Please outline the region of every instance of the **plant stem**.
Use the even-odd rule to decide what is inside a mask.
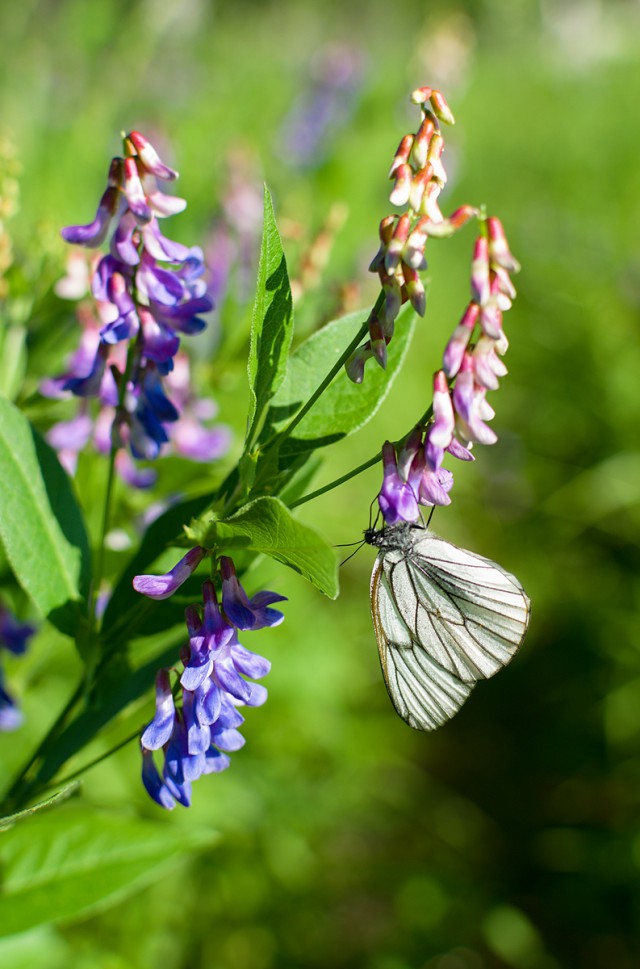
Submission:
[[[345,474],[313,492],[306,495],[292,502],[287,506],[290,508],[294,508],[326,493],[332,490],[378,463],[381,459],[381,451],[378,451],[375,455],[355,468]],[[433,410],[431,405],[430,405],[415,426],[425,424],[430,420]],[[405,435],[398,440],[394,442],[394,447],[402,447],[412,431],[413,431],[413,426]]]
[[[144,729],[144,725],[137,728],[135,732],[130,735],[106,752],[98,756],[81,767],[57,781],[46,786],[38,793],[45,793],[47,790],[67,784],[112,755],[135,739],[139,737]]]

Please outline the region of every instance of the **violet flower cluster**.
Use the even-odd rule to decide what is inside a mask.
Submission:
[[[209,311],[213,305],[203,278],[204,262],[201,249],[172,242],[161,233],[158,220],[181,211],[187,206],[184,199],[162,193],[157,182],[173,181],[178,175],[161,160],[152,145],[139,132],[132,132],[123,138],[124,156],[112,159],[106,188],[93,221],[87,225],[67,227],[61,231],[65,241],[91,248],[101,245],[113,228],[108,254],[98,260],[92,273],[91,290],[99,308],[100,323],[86,325],[81,345],[67,373],[56,381],[58,388],[82,398],[98,398],[101,404],[110,409],[108,433],[112,446],[128,448],[135,459],[155,459],[169,439],[168,427],[178,421],[180,412],[164,390],[163,379],[172,371],[182,334],[197,334],[207,325],[200,315]],[[77,453],[79,441],[86,440],[88,421],[84,411],[75,422],[59,429],[55,445]]]
[[[270,671],[269,661],[241,645],[237,633],[280,624],[285,616],[270,605],[286,598],[265,590],[249,598],[237,578],[233,561],[224,555],[220,560],[222,587],[222,605],[218,600],[213,582],[208,580],[203,583],[203,607],[189,606],[185,614],[189,640],[181,655],[183,669],[179,680],[172,690],[169,669],[160,669],[156,678],[156,714],[141,736],[143,783],[150,796],[163,808],[172,809],[176,803],[190,806],[192,782],[205,774],[222,771],[230,765],[229,754],[241,748],[245,741],[238,729],[244,721],[238,707],[263,705],[267,697],[267,689],[251,680],[260,679]],[[197,545],[187,553],[170,572],[163,576],[137,576],[133,583],[136,590],[154,599],[166,599],[188,578],[207,553]],[[154,760],[154,751],[163,750],[164,761],[161,774]]]
[[[449,492],[453,484],[453,474],[441,465],[446,452],[464,460],[473,460],[470,449],[474,443],[494,444],[498,437],[487,423],[496,413],[486,399],[487,390],[498,390],[499,379],[508,372],[501,358],[509,346],[502,325],[503,311],[510,308],[515,292],[509,273],[520,268],[511,253],[500,221],[494,217],[481,224],[483,231],[476,241],[471,271],[471,300],[446,346],[443,357],[443,368],[434,374],[432,418],[426,429],[416,427],[398,454],[390,441],[383,445],[383,482],[378,501],[387,525],[419,518],[419,504],[429,506],[450,504]]]
[[[0,650],[4,649],[17,656],[24,654],[27,648],[27,641],[35,633],[35,627],[26,623],[22,623],[5,607],[0,604]],[[11,694],[5,689],[3,669],[0,665],[0,731],[11,731],[16,729],[22,724],[23,716]]]

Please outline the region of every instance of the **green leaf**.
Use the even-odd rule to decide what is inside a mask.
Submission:
[[[338,557],[335,549],[314,530],[296,520],[288,509],[279,499],[272,497],[260,497],[246,505],[237,513],[225,521],[215,522],[208,527],[207,544],[216,547],[217,552],[233,551],[241,549],[267,555],[290,567],[302,575],[328,597],[336,598],[339,590],[338,579]]]
[[[296,428],[293,437],[283,445],[282,451],[297,453],[329,444],[353,433],[363,426],[374,416],[387,394],[402,364],[410,343],[415,323],[415,315],[408,303],[397,317],[394,337],[389,346],[387,367],[384,371],[373,360],[368,364],[362,385],[354,384],[343,370],[339,373]],[[363,313],[356,312],[329,323],[302,343],[290,357],[286,376],[269,409],[264,438],[282,429],[311,395],[337,361],[357,332],[363,321]]]
[[[86,601],[90,579],[90,559],[88,542],[81,513],[69,481],[55,454],[33,429],[22,413],[5,399],[0,398],[0,535],[7,557],[18,580],[40,610],[59,630],[73,636],[86,616]]]
[[[188,852],[210,847],[218,838],[214,832],[196,828],[142,820],[126,815],[103,815],[79,805],[65,805],[55,812],[45,812],[3,834],[0,841],[0,862],[2,866],[2,892],[0,896],[0,936],[8,936],[40,925],[76,917],[117,902],[157,879]]]
[[[265,185],[264,194],[264,225],[256,291],[253,313],[248,368],[250,399],[247,426],[246,450],[250,450],[260,428],[266,407],[284,379],[293,330],[292,299],[285,258],[273,211],[271,197]]]

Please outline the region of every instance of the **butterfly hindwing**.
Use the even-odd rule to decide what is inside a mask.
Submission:
[[[529,620],[529,600],[517,579],[498,565],[483,557],[448,543],[422,528],[388,529],[376,534],[380,551],[371,577],[371,607],[382,667],[388,691],[397,711],[406,722],[419,729],[433,729],[452,717],[463,704],[477,680],[490,677],[510,661],[524,638]]]

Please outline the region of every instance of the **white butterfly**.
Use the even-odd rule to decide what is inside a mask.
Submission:
[[[468,697],[477,680],[490,677],[509,662],[523,641],[529,621],[530,601],[518,580],[494,562],[442,540],[421,526],[403,522],[380,530],[367,529],[364,540],[380,549],[372,573],[370,590],[371,610],[382,670],[389,695],[398,714],[413,728],[431,731],[453,717]]]

